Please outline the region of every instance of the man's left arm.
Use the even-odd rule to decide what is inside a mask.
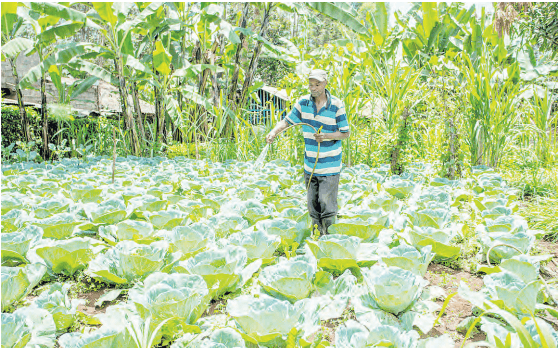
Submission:
[[[314,137],[319,142],[329,140],[342,140],[348,138],[350,135],[350,129],[348,123],[346,114],[344,104],[341,100],[337,100],[340,104],[338,109],[336,113],[336,122],[338,130],[332,133],[324,134]]]

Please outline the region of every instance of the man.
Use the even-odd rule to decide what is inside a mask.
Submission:
[[[341,167],[341,141],[349,137],[350,132],[345,112],[343,101],[331,95],[326,88],[327,82],[327,74],[324,70],[316,69],[309,74],[309,88],[310,94],[303,97],[297,102],[290,114],[280,121],[266,137],[267,143],[272,143],[277,135],[292,124],[303,123],[311,125],[317,130],[322,129],[320,133],[315,133],[312,127],[304,125],[303,132],[305,143],[304,170],[304,178],[306,186],[309,181],[317,155],[318,143],[321,143],[317,165],[312,177],[307,196],[308,210],[313,223],[317,225],[321,235],[327,234],[329,226],[335,222],[338,207],[337,202],[338,186]]]

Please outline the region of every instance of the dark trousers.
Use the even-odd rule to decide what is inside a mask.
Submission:
[[[335,222],[338,209],[337,198],[338,192],[339,174],[335,175],[329,176],[313,176],[307,193],[307,203],[309,214],[312,220],[312,224],[317,224],[318,228],[322,235],[328,233],[328,227]],[[304,173],[305,186],[309,183],[310,174]]]

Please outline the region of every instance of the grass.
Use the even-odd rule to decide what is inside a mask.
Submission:
[[[538,197],[558,198],[558,174],[556,166],[548,168],[544,167],[526,167],[524,168],[505,168],[501,170],[504,178],[510,187],[516,188],[519,192],[519,199],[523,201],[533,198]]]
[[[530,229],[541,230],[545,231],[544,240],[555,242],[558,242],[558,197],[552,198],[538,197],[526,202],[520,209],[518,213],[527,220]]]

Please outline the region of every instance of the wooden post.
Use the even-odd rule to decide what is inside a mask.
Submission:
[[[114,184],[115,177],[116,159],[116,141],[115,130],[113,127],[113,157],[112,176],[112,184]]]

